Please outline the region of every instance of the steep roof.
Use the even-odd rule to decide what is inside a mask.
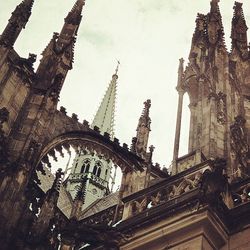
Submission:
[[[65,216],[69,218],[71,212],[72,206],[72,200],[69,194],[63,185],[61,185],[60,192],[59,191],[58,207],[65,215]],[[46,175],[41,174],[41,172],[37,171],[37,174],[39,179],[41,183],[42,184],[38,186],[45,192],[47,192],[51,187],[55,178],[55,177],[50,171],[48,168],[44,167],[44,172],[45,170]]]
[[[119,192],[114,192],[116,193],[112,193],[102,198],[97,200],[85,209],[83,211],[81,217],[80,215],[80,220],[81,220],[97,213],[107,209],[113,206],[118,204],[119,200]]]

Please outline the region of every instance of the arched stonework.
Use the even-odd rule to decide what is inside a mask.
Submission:
[[[135,169],[136,170],[142,170],[144,163],[142,159],[135,154],[129,150],[127,145],[120,146],[119,140],[115,138],[113,142],[108,133],[101,135],[98,128],[91,129],[85,120],[82,124],[78,122],[76,116],[73,115],[73,118],[68,117],[64,113],[57,111],[44,137],[45,139],[39,155],[37,159],[36,164],[37,164],[46,157],[47,154],[53,157],[55,156],[55,151],[62,153],[61,149],[63,147],[68,150],[70,145],[77,151],[78,147],[83,147],[91,151],[94,151],[98,154],[100,154],[109,159],[113,161],[113,163],[121,167],[122,171],[126,170],[130,171]]]

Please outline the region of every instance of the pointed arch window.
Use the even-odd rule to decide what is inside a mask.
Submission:
[[[85,159],[81,168],[81,173],[88,173],[89,171],[90,165],[90,161],[91,160],[87,159],[86,160]]]
[[[101,173],[102,163],[100,162],[96,162],[93,170],[93,174],[99,177],[100,177]]]

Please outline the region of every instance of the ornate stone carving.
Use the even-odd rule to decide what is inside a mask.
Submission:
[[[206,47],[207,43],[205,38],[206,34],[207,23],[207,19],[206,15],[200,14],[197,15],[196,23],[196,27],[192,42],[201,48],[202,48]]]
[[[233,192],[233,197],[234,205],[237,206],[250,201],[250,183],[247,184],[242,186]]]
[[[217,96],[217,119],[218,123],[224,125],[226,122],[226,95],[221,92],[219,92]]]
[[[232,151],[234,157],[240,166],[241,168],[246,169],[249,165],[248,161],[249,157],[249,146],[247,142],[247,137],[245,131],[245,124],[246,120],[241,116],[237,116],[236,118],[235,116],[235,122],[230,127],[231,147],[231,153]]]
[[[224,93],[220,92],[217,94],[215,92],[211,92],[208,97],[209,100],[213,98],[215,99],[216,103],[216,110],[217,122],[222,125],[224,125],[226,122],[227,118],[226,99],[226,95]]]
[[[181,178],[171,184],[167,183],[152,193],[150,190],[142,197],[139,197],[131,202],[131,215],[133,216],[146,210],[156,206],[160,205],[178,197],[195,189],[198,189],[201,180],[202,174],[201,170],[200,170],[187,177]]]
[[[146,209],[149,202],[148,203],[148,198],[146,197],[144,197],[141,201],[137,201],[137,200],[133,202],[132,209],[132,213],[139,213],[145,210]]]
[[[38,141],[32,140],[31,141],[29,147],[25,156],[25,160],[26,162],[30,162],[30,163],[34,162],[35,158],[36,157],[38,152],[41,147],[41,143],[36,142]]]

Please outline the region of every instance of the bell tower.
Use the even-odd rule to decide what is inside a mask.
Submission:
[[[74,160],[69,176],[66,183],[66,188],[69,192],[74,200],[83,180],[86,182],[85,187],[85,193],[84,200],[82,208],[85,208],[98,199],[103,197],[110,192],[109,189],[109,182],[111,177],[113,164],[112,162],[106,159],[101,155],[97,155],[97,154],[86,149],[81,149],[78,154]],[[114,137],[114,126],[115,104],[117,84],[118,75],[119,61],[114,74],[112,75],[112,79],[105,94],[91,125],[92,127],[100,130],[101,134],[107,133],[110,134],[110,138],[113,139]]]

